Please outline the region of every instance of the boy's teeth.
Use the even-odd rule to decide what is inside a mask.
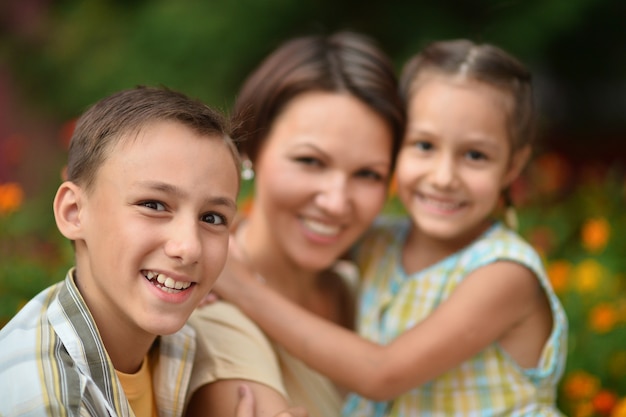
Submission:
[[[162,290],[168,290],[170,289],[175,290],[179,290],[188,288],[192,284],[189,282],[177,281],[172,278],[167,276],[163,274],[159,274],[152,271],[148,271],[144,274],[149,280],[156,279],[157,282],[162,285]]]

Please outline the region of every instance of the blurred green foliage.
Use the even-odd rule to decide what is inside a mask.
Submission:
[[[443,38],[466,37],[498,44],[539,70],[549,72],[558,67],[561,79],[593,75],[600,68],[609,69],[609,74],[626,74],[626,57],[618,47],[607,47],[620,39],[602,39],[603,34],[624,38],[619,16],[626,16],[626,3],[607,0],[446,0],[435,2],[397,1],[379,2],[312,0],[237,0],[187,0],[79,1],[9,0],[0,6],[0,14],[4,15],[0,51],[32,103],[61,118],[75,117],[89,104],[114,91],[140,84],[164,84],[204,100],[213,106],[228,109],[242,80],[259,61],[282,41],[292,36],[348,29],[364,32],[378,40],[400,68],[402,62],[429,41]],[[595,54],[595,60],[581,59],[588,54]],[[29,7],[37,12],[19,12]],[[579,33],[584,26],[584,37]]]

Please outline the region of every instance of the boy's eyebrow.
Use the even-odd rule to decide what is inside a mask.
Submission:
[[[186,193],[181,189],[174,185],[158,181],[142,181],[137,184],[143,187],[159,191],[179,197],[185,197]],[[237,206],[235,202],[232,199],[224,197],[213,197],[205,200],[206,203],[211,204],[223,205],[236,210]]]

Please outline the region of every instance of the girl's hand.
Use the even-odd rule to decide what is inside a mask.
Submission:
[[[248,266],[240,249],[237,244],[233,235],[231,235],[229,241],[229,249],[226,263],[219,277],[210,293],[202,299],[199,305],[201,307],[205,305],[210,304],[220,299],[226,300],[236,305],[240,305],[240,300],[241,288],[248,287],[254,285],[258,285],[262,279]]]
[[[254,397],[252,392],[247,385],[241,385],[238,389],[239,398],[239,402],[236,408],[235,417],[254,417]]]
[[[254,412],[254,405],[255,405],[253,393],[246,384],[240,386],[238,391],[240,400],[236,408],[235,417],[255,417]],[[303,407],[292,407],[277,414],[273,417],[308,417],[308,413]]]

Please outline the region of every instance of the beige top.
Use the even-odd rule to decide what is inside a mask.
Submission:
[[[336,417],[340,415],[342,404],[342,398],[330,380],[316,372],[278,346],[274,345],[255,323],[246,316],[235,306],[226,302],[221,301],[198,309],[190,316],[189,324],[196,329],[198,344],[190,388],[191,393],[201,386],[222,379],[244,379],[264,384],[273,388],[286,397],[291,404],[304,406],[308,411],[310,417]]]

